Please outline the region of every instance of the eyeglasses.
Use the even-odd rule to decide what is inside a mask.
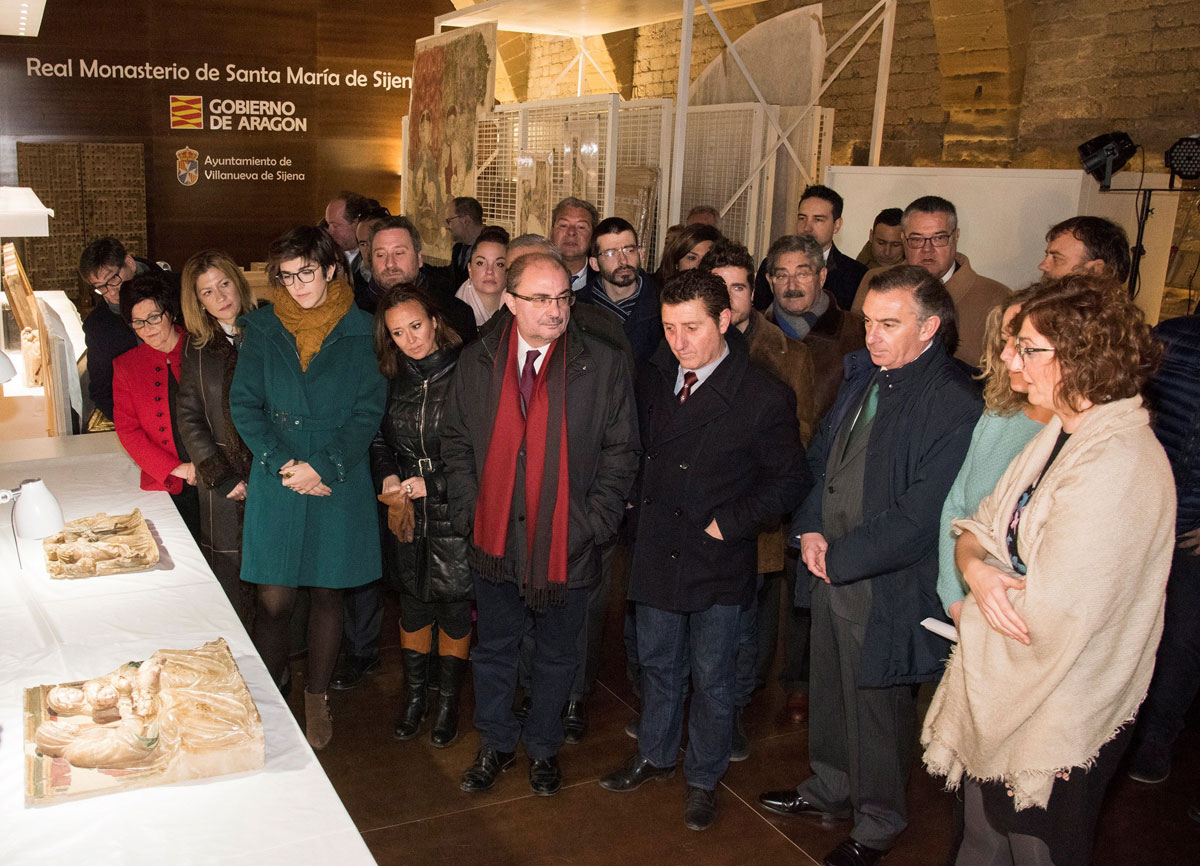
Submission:
[[[98,284],[92,283],[92,287],[96,294],[101,295],[114,288],[121,286],[124,281],[120,274],[119,268],[112,276],[102,283]]]
[[[937,248],[944,248],[948,245],[953,233],[940,233],[935,235],[927,237],[919,235],[904,235],[905,244],[911,249],[916,250],[922,249],[927,244]]]
[[[133,330],[139,331],[148,326],[155,326],[159,325],[167,314],[162,311],[148,316],[144,319],[135,319],[131,320],[130,325]]]
[[[286,272],[280,271],[277,279],[280,284],[286,287],[291,286],[297,279],[301,283],[307,284],[313,282],[318,269],[317,267],[306,267],[295,273]]]
[[[459,215],[456,214],[455,216],[448,218],[444,218],[444,222],[446,226],[450,226],[454,220],[459,219]]]
[[[771,272],[771,279],[778,281],[788,283],[803,284],[813,281],[815,273],[811,268],[802,267],[791,273],[784,270],[778,270]]]
[[[1026,364],[1030,356],[1040,353],[1054,352],[1056,350],[1052,347],[1041,347],[1017,345],[1015,348],[1015,358],[1022,367]]]
[[[640,249],[636,246],[631,245],[607,250],[599,252],[599,257],[607,261],[612,261],[620,257],[628,259],[633,259]]]
[[[547,309],[551,304],[558,305],[564,305],[570,308],[575,302],[575,297],[574,293],[570,292],[564,295],[554,296],[539,295],[533,296],[525,296],[510,291],[510,294],[515,297],[528,302],[538,309]]]

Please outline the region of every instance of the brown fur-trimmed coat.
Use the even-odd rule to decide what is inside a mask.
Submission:
[[[252,454],[238,435],[230,413],[229,398],[238,352],[223,332],[219,331],[199,350],[188,340],[182,355],[182,371],[178,400],[178,427],[189,456],[195,465],[201,510],[201,550],[238,612],[243,613],[239,588],[244,503],[226,498],[228,493],[240,482],[248,480]]]

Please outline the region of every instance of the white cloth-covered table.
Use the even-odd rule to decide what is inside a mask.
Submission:
[[[66,520],[104,511],[114,515],[141,508],[164,553],[156,571],[54,582],[45,573],[40,541],[18,540],[24,570],[18,568],[10,521],[10,505],[0,506],[0,864],[200,864],[223,863],[270,864],[335,863],[341,866],[375,863],[211,572],[165,493],[140,491],[138,469],[120,451],[0,464],[0,487],[14,487],[26,478],[42,477],[62,504]],[[219,637],[225,637],[261,712],[266,736],[266,768],[260,772],[117,793],[78,801],[25,808],[22,708],[25,687],[71,681],[106,673],[128,660],[143,659],[158,649],[187,649]],[[96,437],[75,437],[84,450],[96,450]],[[0,461],[22,451],[9,442],[0,451]],[[70,444],[56,448],[72,453]]]

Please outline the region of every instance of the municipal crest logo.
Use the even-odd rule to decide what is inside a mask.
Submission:
[[[195,185],[199,178],[199,153],[193,149],[186,147],[176,151],[177,161],[176,165],[177,177],[179,183],[185,186]]]
[[[170,129],[203,129],[203,100],[201,96],[188,96],[170,95]]]

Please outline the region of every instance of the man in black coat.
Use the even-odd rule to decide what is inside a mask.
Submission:
[[[629,222],[619,217],[609,217],[599,223],[592,238],[589,263],[592,273],[585,287],[577,293],[577,301],[595,305],[608,311],[620,319],[632,349],[637,369],[647,362],[662,340],[662,329],[659,307],[658,289],[652,278],[641,269],[641,252],[636,231]]]
[[[518,741],[523,741],[531,761],[529,780],[534,794],[551,796],[562,786],[557,754],[564,739],[562,715],[580,659],[578,639],[584,624],[589,588],[600,578],[600,549],[616,535],[637,469],[638,440],[631,374],[623,352],[573,325],[569,273],[558,256],[529,252],[510,267],[505,302],[512,315],[462,351],[442,428],[442,455],[446,466],[451,518],[455,531],[469,538],[477,612],[477,644],[472,661],[480,751],[461,779],[460,789],[472,793],[490,789],[500,773],[513,765]],[[519,645],[529,618],[534,642],[530,707],[523,724],[513,712]]]
[[[445,205],[443,211],[444,222],[454,242],[452,249],[450,264],[442,270],[453,285],[454,292],[468,277],[468,265],[471,249],[484,227],[482,206],[478,200],[472,197],[463,196],[454,198]]]
[[[828,186],[815,184],[807,187],[802,194],[798,207],[795,235],[810,235],[820,246],[824,255],[826,274],[824,287],[834,298],[843,310],[849,310],[866,270],[864,265],[841,252],[833,242],[833,236],[841,230],[844,201],[840,195]],[[771,286],[767,278],[767,258],[761,264],[756,278],[754,304],[757,309],[763,310],[772,303],[773,297]]]
[[[689,666],[694,689],[689,716],[689,740],[683,766],[689,787],[684,821],[691,829],[704,830],[715,818],[715,789],[728,765],[734,721],[735,662],[741,608],[754,603],[758,534],[797,506],[811,482],[799,436],[794,394],[783,383],[750,365],[747,341],[731,323],[729,296],[723,278],[693,269],[668,282],[661,294],[661,313],[666,340],[637,378],[638,408],[644,451],[638,487],[636,532],[628,597],[635,602],[643,703],[638,732],[638,753],[600,782],[607,790],[630,791],[651,779],[672,776],[682,733],[682,712]]]
[[[824,858],[826,866],[870,866],[879,860],[907,825],[905,799],[911,745],[915,739],[917,685],[940,678],[949,645],[919,625],[925,617],[941,618],[936,590],[939,517],[944,500],[965,456],[982,404],[978,390],[950,355],[957,340],[953,302],[942,283],[922,268],[904,265],[877,274],[864,303],[867,348],[845,357],[846,380],[812,443],[809,460],[816,484],[793,519],[792,543],[800,547],[802,559],[797,581],[797,604],[802,604],[801,587],[811,590],[812,626],[809,757],[814,773],[796,788],[760,794],[760,804],[778,814],[854,818],[852,833]]]
[[[87,352],[88,385],[89,395],[96,410],[103,414],[103,419],[96,419],[89,426],[111,422],[113,415],[113,394],[112,389],[113,359],[141,343],[139,339],[121,317],[119,304],[120,288],[139,274],[160,272],[165,269],[150,260],[132,257],[117,238],[103,237],[89,244],[81,254],[79,269],[80,276],[100,296],[99,301],[82,323]],[[176,313],[179,309],[180,277],[168,271],[163,276],[171,289]]]
[[[372,228],[370,236],[372,277],[365,292],[355,291],[355,301],[360,308],[373,315],[383,292],[402,284],[411,283],[424,290],[437,304],[446,317],[447,322],[467,344],[478,337],[473,310],[454,295],[458,287],[452,284],[444,269],[425,265],[422,254],[422,240],[416,226],[405,216],[390,216],[381,220]]]

